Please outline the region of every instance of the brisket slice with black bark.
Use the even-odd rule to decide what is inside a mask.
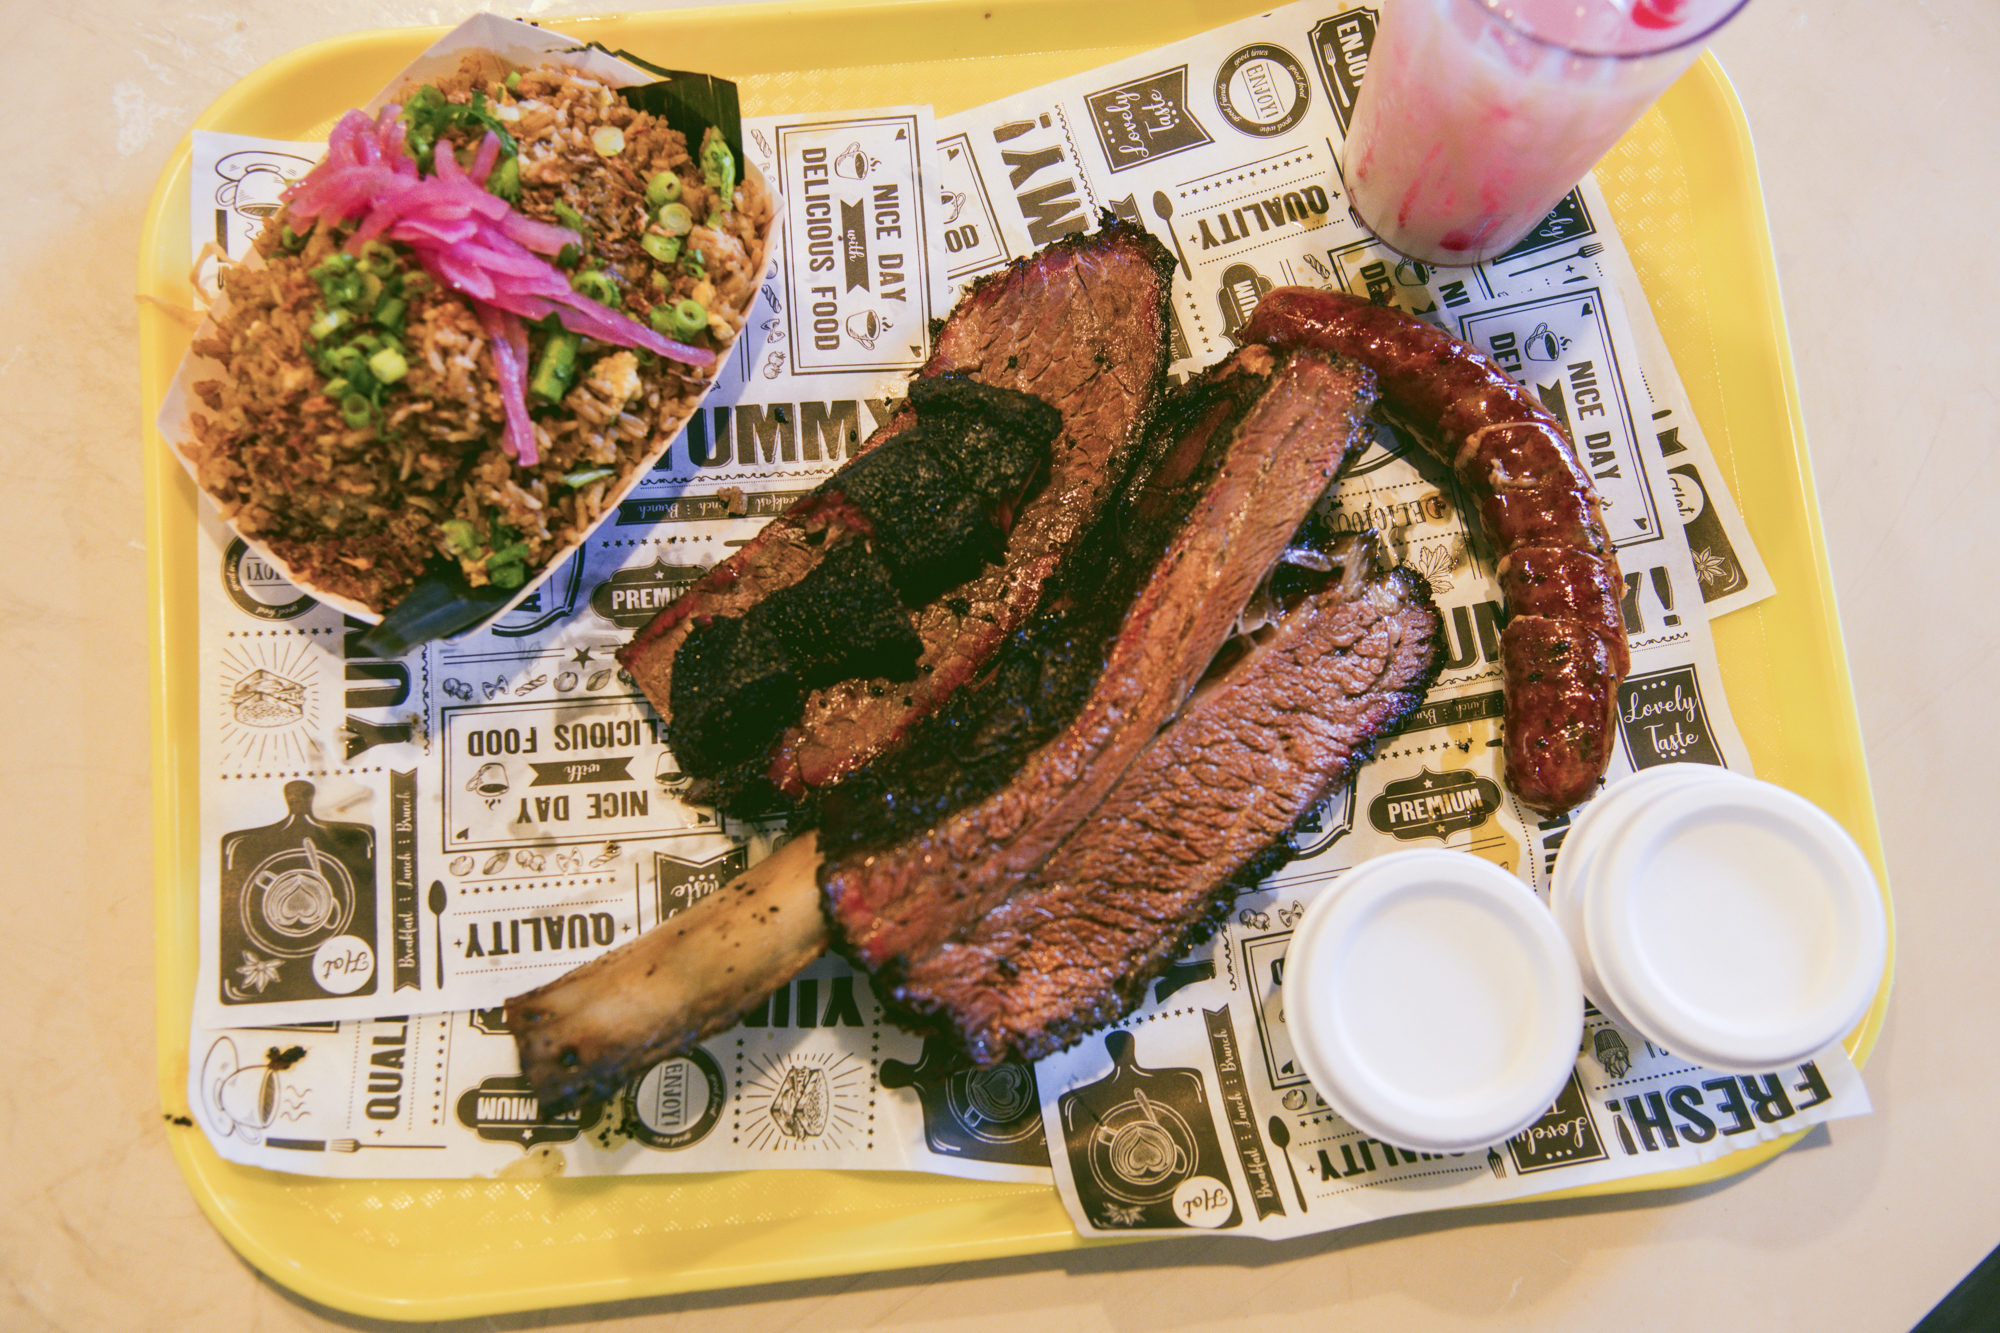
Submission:
[[[1273,355],[1259,351],[1236,368],[1203,375],[1163,404],[1115,501],[1101,511],[1049,587],[1030,623],[1012,635],[978,680],[916,726],[910,744],[886,752],[820,798],[828,828],[804,834],[672,920],[505,1006],[525,1075],[546,1105],[570,1105],[585,1091],[607,1096],[648,1066],[728,1027],[832,943],[819,880],[822,834],[848,851],[894,844],[1001,790],[1038,748],[1061,735],[1083,708],[1138,591],[1180,535],[1197,500],[1210,490],[1242,417],[1266,392]],[[1306,504],[1317,488],[1315,475],[1286,506]]]
[[[884,750],[982,668],[1002,642],[1030,616],[1047,581],[1120,484],[1165,383],[1172,254],[1141,228],[1109,220],[1096,234],[1072,236],[975,283],[938,330],[935,351],[918,378],[953,375],[1038,396],[1062,414],[1062,433],[1054,442],[1047,480],[1013,517],[1001,561],[920,607],[914,624],[923,649],[914,675],[906,683],[880,675],[815,689],[804,701],[802,717],[775,745],[708,778],[702,796],[739,811],[799,799],[842,778]],[[699,617],[736,616],[768,594],[800,581],[841,538],[868,526],[838,487],[839,474],[778,518],[641,630],[618,657],[662,715],[672,717],[671,683],[676,653]],[[908,429],[915,417],[905,410],[874,432],[860,456]]]
[[[842,522],[822,535],[823,556],[798,581],[769,593],[734,616],[696,614],[677,654],[669,683],[668,740],[685,774],[712,779],[731,764],[765,753],[786,726],[796,723],[806,692],[860,676],[912,680],[924,647],[910,612],[998,558],[1018,507],[1048,465],[1051,443],[1063,427],[1057,409],[1031,395],[948,374],[915,381],[909,391],[915,424],[864,454],[818,489]]]
[[[1421,703],[1441,664],[1439,621],[1426,581],[1404,569],[1377,574],[1374,533],[1343,539],[1331,553],[1335,577],[1260,629],[1205,680],[1179,716],[1150,742],[1092,814],[1010,898],[928,953],[896,958],[873,985],[892,1015],[911,1027],[948,1030],[978,1064],[1051,1055],[1138,1007],[1149,983],[1209,930],[1236,897],[1284,862],[1292,829],[1364,763],[1377,739],[1393,730]]]
[[[1067,645],[1025,633],[1002,657],[996,714],[1005,715],[1020,702],[1006,668],[1044,660],[1091,669],[1089,689],[1059,732],[1034,750],[995,787],[959,791],[970,802],[947,812],[932,804],[936,771],[984,769],[978,727],[928,727],[883,767],[875,785],[825,808],[820,839],[824,903],[836,944],[866,967],[891,979],[959,938],[1021,890],[1114,789],[1125,770],[1183,705],[1231,633],[1232,626],[1336,472],[1369,437],[1367,413],[1375,398],[1373,378],[1363,367],[1315,355],[1272,356],[1252,347],[1195,380],[1192,392],[1216,400],[1194,431],[1179,436],[1202,450],[1195,465],[1170,453],[1149,496],[1172,495],[1181,476],[1193,480],[1199,498],[1144,569],[1136,597],[1119,610],[1107,636],[1084,615]],[[913,833],[892,826],[898,810],[915,807],[929,822]],[[1135,531],[1129,559],[1146,550],[1149,533]],[[1116,569],[1092,576],[1115,585]]]

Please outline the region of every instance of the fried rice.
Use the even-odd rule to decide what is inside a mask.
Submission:
[[[415,262],[409,246],[371,241],[354,268],[353,224],[299,219],[289,204],[269,221],[255,243],[256,259],[225,271],[226,310],[194,352],[221,364],[223,375],[195,383],[196,480],[238,532],[268,548],[307,588],[339,594],[383,613],[441,556],[454,561],[472,585],[517,586],[586,534],[632,473],[669,441],[696,407],[715,370],[568,334],[575,367],[556,402],[533,400],[533,450],[512,448],[494,346],[471,299]],[[678,130],[622,101],[610,87],[561,66],[519,71],[499,81],[468,66],[435,86],[443,101],[500,122],[518,146],[516,211],[530,219],[575,230],[582,243],[556,261],[596,300],[658,330],[679,310],[673,339],[719,356],[737,338],[759,282],[773,201],[753,174],[726,198]],[[328,330],[335,281],[368,284],[361,334]],[[467,162],[491,136],[463,111],[436,133]],[[552,316],[528,329],[528,366],[537,366],[562,334]],[[678,193],[682,236],[663,248],[660,194]],[[707,311],[705,326],[688,330],[691,300]],[[339,337],[352,337],[356,352],[339,352]]]

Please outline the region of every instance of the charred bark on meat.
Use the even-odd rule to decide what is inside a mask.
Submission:
[[[1265,376],[1233,364],[1228,372],[1201,376],[1168,398],[1149,428],[1121,497],[1081,540],[1071,562],[1051,581],[1037,614],[1007,641],[985,675],[912,730],[905,743],[820,795],[808,808],[830,859],[895,845],[1002,789],[1034,752],[1070,726],[1096,683],[1131,603],[1222,463],[1232,431],[1268,383]]]
[[[1108,220],[1096,234],[1072,236],[975,283],[936,333],[936,350],[911,388],[945,375],[1041,397],[1061,414],[1046,482],[1027,503],[1014,507],[1001,561],[943,588],[918,576],[904,596],[924,598],[913,625],[922,647],[916,669],[859,676],[806,690],[800,717],[773,743],[740,752],[700,782],[694,797],[740,815],[795,807],[805,797],[838,781],[902,739],[908,729],[981,671],[1002,642],[1030,616],[1044,587],[1125,480],[1141,434],[1165,386],[1172,255],[1141,228]],[[824,487],[779,517],[636,635],[618,658],[669,723],[677,712],[672,684],[678,650],[699,623],[734,616],[804,577],[830,549],[876,528],[847,498]],[[902,410],[864,445],[852,469],[906,429],[915,415]],[[912,569],[931,567],[922,523],[892,538],[912,544],[905,563]]]
[[[910,396],[915,423],[843,469],[815,492],[826,510],[849,516],[846,529],[827,538],[824,556],[796,582],[772,592],[734,616],[698,617],[678,649],[669,683],[668,740],[686,775],[711,781],[734,764],[765,751],[796,720],[807,693],[856,677],[912,680],[923,648],[910,608],[921,606],[999,557],[1013,517],[1048,464],[1050,444],[1062,428],[1060,413],[1037,397],[951,375],[913,383]]]

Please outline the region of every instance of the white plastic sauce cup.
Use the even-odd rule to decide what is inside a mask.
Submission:
[[[1685,764],[1649,769],[1608,787],[1566,835],[1550,896],[1554,914],[1575,949],[1586,992],[1607,1016],[1677,1055],[1718,1072],[1756,1073],[1806,1059],[1858,1024],[1874,999],[1887,957],[1887,916],[1872,869],[1850,835],[1815,805],[1787,790],[1710,766]]]
[[[1525,1130],[1550,1108],[1575,1064],[1582,1034],[1582,990],[1572,952],[1547,909],[1523,883],[1497,866],[1468,853],[1420,848],[1363,862],[1310,904],[1288,947],[1285,967],[1286,1023],[1304,1070],[1332,1108],[1357,1128],[1390,1145],[1427,1152],[1459,1152],[1499,1143]]]

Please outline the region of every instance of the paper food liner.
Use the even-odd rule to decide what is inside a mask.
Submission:
[[[502,65],[526,67],[557,64],[620,88],[654,82],[656,76],[626,62],[585,47],[579,40],[529,24],[481,13],[471,17],[429,47],[361,108],[371,116],[398,99],[402,90],[452,75],[468,53],[491,56],[496,72]],[[664,454],[706,396],[706,388],[688,412],[657,432],[655,444],[610,494],[598,518],[571,543],[549,557],[504,604],[480,622],[448,637],[459,638],[510,612],[545,584],[630,494]],[[160,433],[200,491],[191,449],[198,444],[191,415],[199,403],[192,386],[227,373],[219,362],[196,355],[191,346],[166,391],[156,422]],[[341,594],[321,588],[271,551],[264,543],[229,522],[231,531],[300,590],[358,620],[376,625],[384,615]],[[739,166],[746,181],[753,178],[764,187],[772,203],[772,216],[761,239],[766,266],[776,253],[783,208],[778,193],[747,153]],[[190,343],[210,337],[228,308],[226,294],[210,307]],[[742,339],[741,334],[718,353],[707,387],[718,383]],[[738,315],[746,315],[758,292],[753,282]],[[215,500],[202,490],[203,499],[213,506]]]

